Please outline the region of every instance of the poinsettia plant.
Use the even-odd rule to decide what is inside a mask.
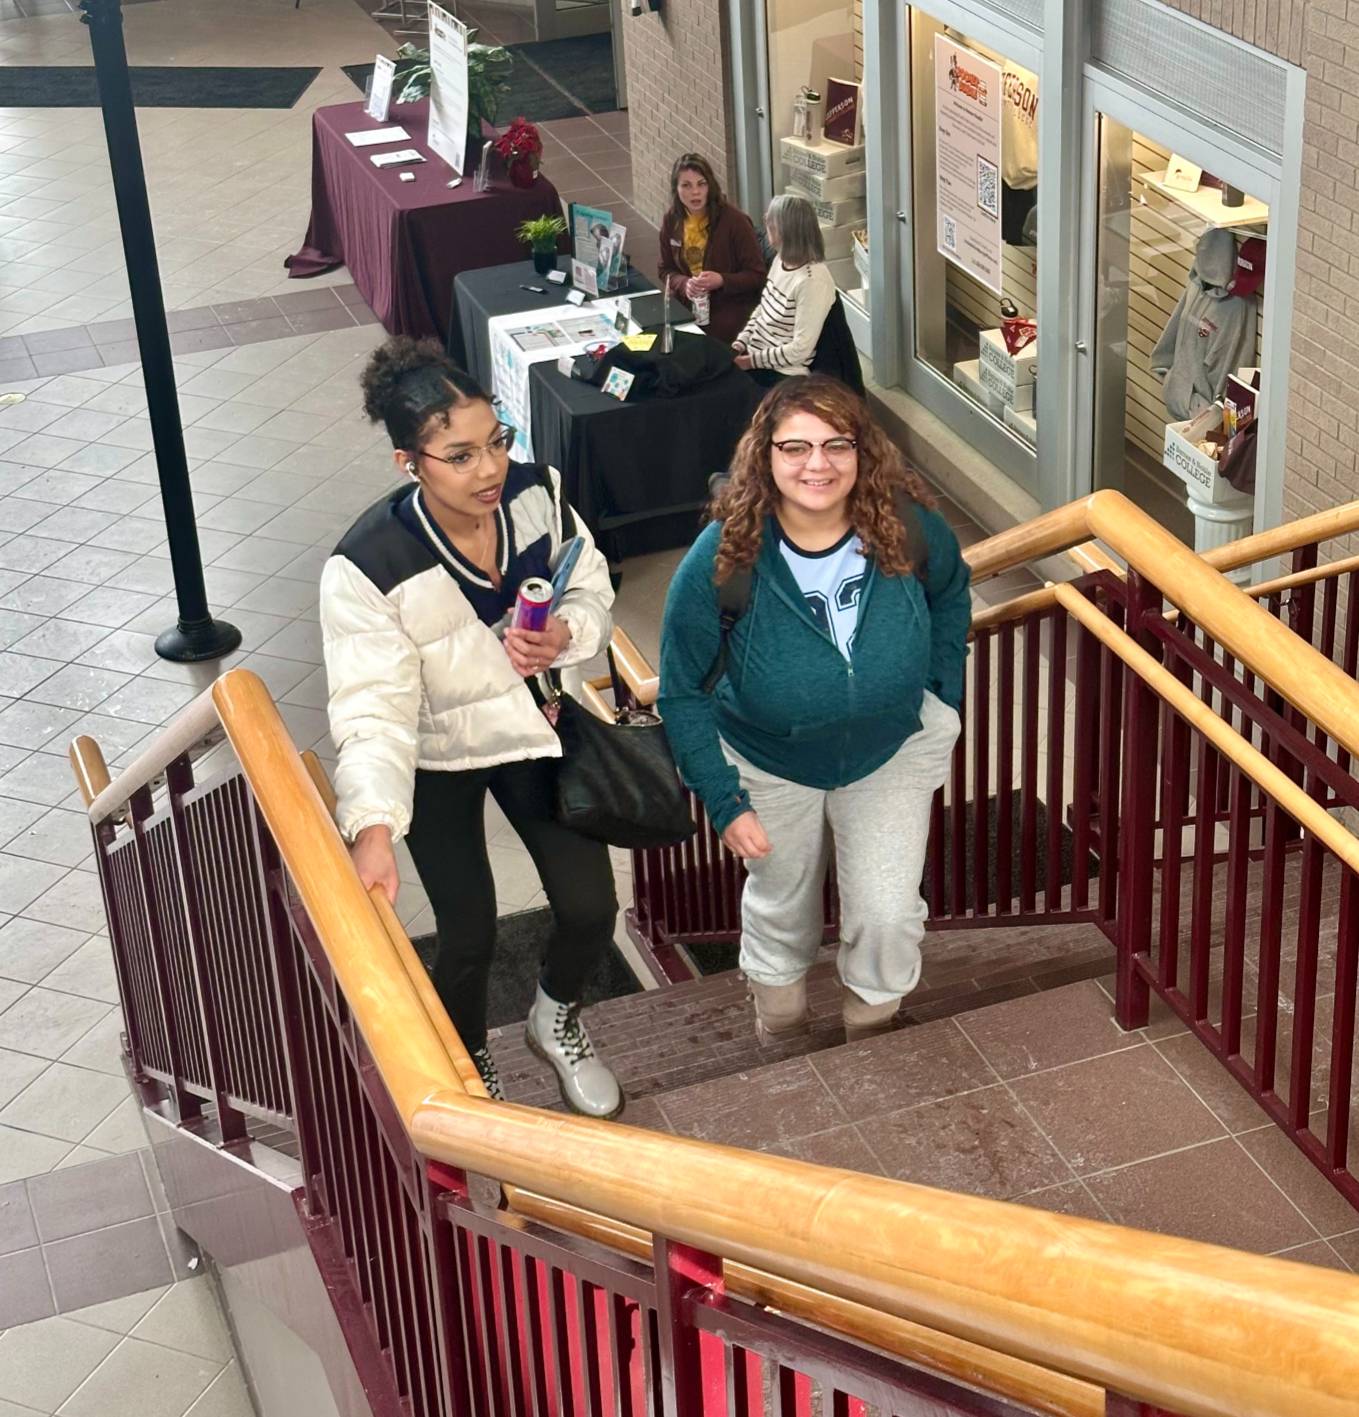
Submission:
[[[507,163],[539,157],[544,149],[537,127],[521,116],[515,118],[495,141],[496,150]]]

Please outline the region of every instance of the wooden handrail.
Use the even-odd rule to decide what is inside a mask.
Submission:
[[[1112,548],[1220,645],[1350,752],[1359,752],[1359,686],[1341,669],[1300,638],[1119,492],[1100,491],[965,550],[975,576],[994,575],[1019,561],[1055,554],[1094,536]],[[1348,524],[1347,512],[1359,523],[1358,502],[1308,520],[1335,535]],[[1269,549],[1293,540],[1271,532],[1250,539]],[[1226,556],[1217,559],[1226,568],[1239,563]]]
[[[972,570],[974,584],[1043,557],[1076,548],[1092,534],[1083,527],[1083,511],[1091,497],[1072,502],[1028,522],[977,542],[963,553]],[[1359,499],[1279,526],[1200,553],[1200,560],[1223,573],[1282,555],[1302,547],[1359,531]],[[1100,539],[1122,555],[1117,539],[1100,533]],[[1101,491],[1091,496],[1121,498],[1122,494]]]
[[[1359,1281],[1350,1276],[1010,1205],[508,1104],[490,1105],[464,1091],[427,1009],[349,864],[347,854],[263,684],[250,671],[234,670],[213,686],[214,701],[286,865],[399,1115],[423,1154],[702,1248],[762,1272],[1009,1355],[1199,1417],[1349,1413],[1359,1380]],[[1217,1320],[1223,1302],[1233,1310],[1230,1329]]]
[[[611,645],[615,667],[619,675],[639,705],[648,706],[654,704],[659,693],[659,677],[630,637],[621,628],[615,627],[612,634]]]
[[[1246,593],[1254,598],[1259,599],[1359,571],[1359,555],[1332,562],[1323,563],[1306,570],[1290,573],[1246,587]]]

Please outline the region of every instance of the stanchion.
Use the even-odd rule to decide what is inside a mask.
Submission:
[[[241,645],[241,633],[235,626],[212,618],[207,601],[169,339],[122,26],[121,0],[80,0],[84,23],[89,27],[95,69],[127,269],[177,599],[178,623],[158,636],[155,646],[160,657],[184,663],[221,658]]]

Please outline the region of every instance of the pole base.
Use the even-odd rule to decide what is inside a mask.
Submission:
[[[228,622],[209,619],[191,622],[179,621],[177,625],[161,633],[155,641],[156,652],[162,658],[173,662],[192,663],[222,658],[238,649],[242,641],[241,631]]]

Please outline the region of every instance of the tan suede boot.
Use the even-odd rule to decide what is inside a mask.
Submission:
[[[902,999],[894,999],[882,1004],[868,1004],[850,988],[844,987],[842,997],[842,1015],[847,1042],[855,1042],[891,1031]]]
[[[760,1043],[769,1043],[800,1028],[805,1021],[807,1006],[805,978],[785,985],[768,985],[747,979],[755,1009],[755,1027]]]

